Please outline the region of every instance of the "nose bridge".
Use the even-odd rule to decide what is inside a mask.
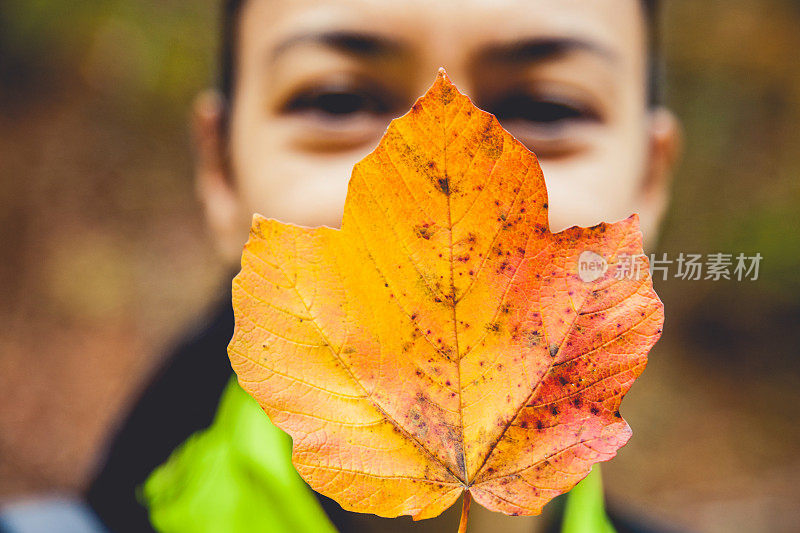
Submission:
[[[468,62],[471,43],[478,36],[471,29],[469,10],[458,7],[460,2],[442,1],[435,1],[435,14],[424,21],[420,20],[416,28],[416,36],[419,48],[419,77],[417,90],[420,95],[427,91],[434,80],[439,68],[444,68],[451,81],[465,94],[471,94],[474,85]],[[430,10],[432,6],[428,4],[425,9]]]
[[[425,47],[421,57],[419,91],[422,95],[430,86],[434,80],[439,68],[444,68],[449,78],[463,94],[471,95],[474,84],[468,64],[469,60],[464,36],[452,31],[443,31],[441,27],[437,27],[432,38],[425,41]]]

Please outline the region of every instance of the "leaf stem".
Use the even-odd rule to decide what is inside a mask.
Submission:
[[[472,499],[471,497],[471,493],[467,490],[464,494],[462,505],[462,509],[460,522],[459,526],[458,533],[466,533],[469,513],[471,503]]]

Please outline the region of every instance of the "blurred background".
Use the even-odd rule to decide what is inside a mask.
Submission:
[[[213,253],[193,191],[188,115],[194,94],[214,81],[218,30],[216,0],[70,0],[3,0],[0,10],[0,327],[0,502],[35,493],[80,490],[90,478],[105,440],[160,358],[183,329],[203,315],[220,288],[226,270]],[[675,178],[673,204],[655,253],[759,253],[764,257],[758,281],[655,281],[668,313],[665,335],[651,355],[650,366],[622,406],[636,436],[604,470],[610,501],[677,527],[698,531],[795,531],[800,521],[800,432],[796,411],[800,404],[800,125],[800,3],[793,0],[667,0],[662,29],[666,68],[665,100],[684,122],[686,154]]]

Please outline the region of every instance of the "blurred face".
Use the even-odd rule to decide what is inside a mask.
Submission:
[[[551,229],[617,220],[639,211],[646,236],[653,231],[663,209],[666,179],[674,153],[675,124],[646,106],[647,55],[645,22],[639,0],[418,0],[249,0],[243,8],[239,26],[235,89],[229,112],[228,159],[201,156],[198,176],[212,225],[225,226],[218,234],[233,257],[239,256],[252,212],[303,225],[339,225],[352,166],[375,147],[391,118],[401,115],[428,89],[441,65],[452,80],[478,106],[496,115],[505,128],[539,156],[549,191]],[[199,120],[200,150],[225,150],[217,144],[220,112],[207,105]]]

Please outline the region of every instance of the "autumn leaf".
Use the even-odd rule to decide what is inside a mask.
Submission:
[[[341,229],[300,227],[255,216],[232,292],[236,326],[228,351],[241,385],[258,401],[274,423],[293,437],[294,467],[313,489],[337,501],[344,509],[390,517],[407,514],[417,519],[435,517],[465,494],[489,509],[515,515],[537,515],[550,499],[573,488],[597,462],[610,460],[632,435],[618,411],[621,399],[645,367],[647,353],[662,332],[663,308],[652,287],[645,258],[641,260],[641,277],[619,275],[622,263],[643,253],[637,216],[615,223],[550,233],[545,183],[536,156],[504,130],[493,116],[478,109],[440,72],[434,84],[405,116],[392,121],[377,149],[353,168]],[[603,264],[592,276],[581,275],[578,262],[582,254]]]

